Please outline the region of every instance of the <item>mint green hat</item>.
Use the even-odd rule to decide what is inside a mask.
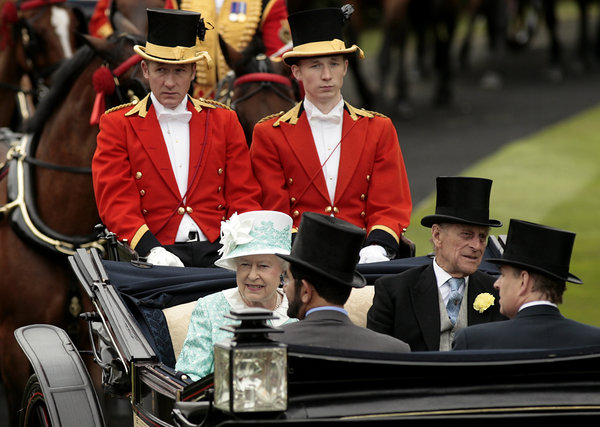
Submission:
[[[215,262],[217,266],[235,271],[236,267],[235,259],[239,257],[253,255],[276,254],[289,255],[291,250],[291,233],[293,222],[292,218],[288,215],[278,211],[268,211],[264,210],[247,212],[240,214],[234,213],[229,220],[221,222],[221,237],[220,242],[223,246],[218,252],[223,256]]]

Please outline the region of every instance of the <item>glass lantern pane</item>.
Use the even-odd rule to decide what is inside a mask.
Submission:
[[[230,367],[229,358],[229,349],[214,345],[214,384],[215,394],[214,398],[215,406],[220,409],[226,411],[230,410],[229,400],[230,396],[229,383],[229,365]]]
[[[234,403],[233,408],[234,412],[282,411],[287,410],[287,365],[286,348],[270,347],[272,348],[246,349],[234,348],[233,361],[233,395]]]

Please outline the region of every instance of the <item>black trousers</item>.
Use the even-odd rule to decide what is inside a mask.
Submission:
[[[207,241],[193,241],[195,242],[176,243],[172,245],[166,245],[164,248],[178,256],[186,267],[215,267],[214,262],[221,257],[220,256],[217,251],[223,246],[217,241],[212,243]]]

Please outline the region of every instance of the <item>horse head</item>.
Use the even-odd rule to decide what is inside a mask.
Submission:
[[[33,156],[46,164],[61,165],[62,169],[40,166],[35,167],[36,199],[32,204],[39,214],[40,222],[63,236],[84,236],[75,241],[88,237],[99,220],[94,200],[90,170],[91,160],[96,146],[97,124],[90,121],[95,105],[100,115],[105,109],[143,97],[147,92],[139,63],[141,58],[133,53],[133,46],[143,41],[131,36],[111,36],[107,40],[86,36],[84,46],[78,50],[76,55],[57,71],[55,81],[51,91],[40,104],[27,130],[34,135]],[[72,168],[80,168],[87,173],[73,173]]]
[[[24,92],[22,88],[22,78],[27,75],[31,89],[28,93],[33,95],[33,103],[37,103],[47,88],[52,74],[62,61],[72,56],[77,47],[76,31],[82,27],[78,15],[70,8],[65,6],[65,0],[29,0],[13,2],[6,0],[1,3],[2,17],[0,24],[0,88],[4,93],[3,99],[10,100],[0,111],[0,126],[10,125],[16,105],[10,93]],[[25,116],[31,112],[25,111]]]
[[[110,15],[110,21],[113,28],[117,34],[124,33],[136,35],[144,37],[146,36],[148,26],[146,9],[151,8],[164,8],[165,4],[165,0],[113,0],[111,4]]]
[[[229,89],[217,89],[217,93],[227,92],[228,97],[227,102],[236,113],[245,133],[247,144],[251,144],[254,125],[262,118],[271,114],[290,109],[298,99],[298,93],[291,80],[291,70],[278,58],[271,58],[265,55],[265,49],[260,36],[255,36],[245,49],[240,52],[230,45],[220,36],[219,39],[221,50],[228,65],[232,69],[234,76]]]

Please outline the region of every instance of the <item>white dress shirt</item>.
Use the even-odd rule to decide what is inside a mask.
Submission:
[[[186,194],[188,183],[190,148],[189,123],[192,113],[187,110],[187,97],[174,109],[169,109],[160,104],[154,94],[151,93],[152,104],[155,108],[158,120],[167,149],[173,171],[181,197]],[[207,240],[207,238],[189,214],[185,213],[183,216],[176,235],[175,242],[184,242],[188,241],[190,232],[198,232],[198,240]]]
[[[451,289],[451,287],[448,281],[452,276],[440,267],[437,263],[434,257],[433,264],[434,272],[436,277],[437,285],[440,293],[444,301],[444,306],[446,306],[448,302]],[[460,286],[458,290],[464,297],[464,292],[465,288],[468,283],[469,277],[467,276],[463,285]]]
[[[337,183],[341,149],[340,141],[342,132],[344,101],[341,99],[328,114],[323,114],[315,105],[305,98],[304,101],[304,106],[311,129],[315,145],[322,168],[323,173],[327,186],[329,197],[332,204],[334,203],[335,193]]]

